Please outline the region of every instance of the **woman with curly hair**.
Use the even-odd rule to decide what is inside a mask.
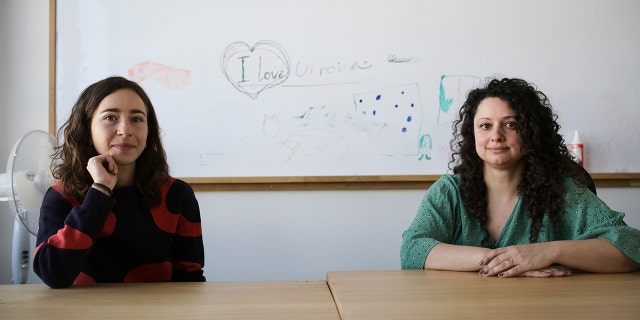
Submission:
[[[161,141],[159,124],[149,97],[137,83],[121,77],[109,77],[91,85],[84,90],[71,111],[70,118],[59,130],[65,141],[55,150],[53,174],[58,181],[47,191],[42,204],[33,270],[50,287],[61,288],[76,284],[87,284],[99,282],[205,281],[203,274],[204,254],[199,207],[192,188],[185,182],[171,177]]]
[[[602,273],[631,272],[640,268],[640,231],[630,227],[623,221],[624,214],[612,210],[588,188],[584,172],[573,160],[560,134],[556,116],[546,96],[532,85],[521,79],[493,79],[486,86],[470,92],[453,125],[453,137],[451,141],[453,174],[444,175],[429,188],[410,227],[404,232],[401,250],[402,269],[431,269],[461,271],[477,271],[480,275],[505,277],[518,276],[543,277],[571,275],[571,269]]]

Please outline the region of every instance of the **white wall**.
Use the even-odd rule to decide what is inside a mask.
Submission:
[[[48,130],[48,55],[49,49],[48,40],[49,0],[0,0],[0,163],[0,172],[5,172],[9,153],[17,140],[28,131],[35,129]],[[5,202],[0,202],[0,283],[11,283],[11,243],[14,221],[14,217],[9,214],[9,205]],[[39,281],[32,271],[29,277],[29,281]]]
[[[201,206],[207,258],[206,274],[209,280],[301,279],[324,279],[325,271],[333,270],[398,269],[401,235],[413,218],[424,192],[420,190],[382,190],[378,191],[308,191],[286,192],[203,192],[196,193]],[[599,188],[598,193],[614,209],[625,212],[634,211],[635,215],[628,215],[627,223],[640,228],[640,215],[638,211],[640,188]]]
[[[205,276],[211,280],[324,279],[326,270],[399,269],[399,256],[400,236],[413,217],[423,194],[423,190],[383,190],[379,191],[295,191],[241,192],[197,192],[202,214],[206,254]],[[0,5],[0,96],[0,172],[4,170],[11,147],[24,133],[34,129],[48,130],[48,25],[49,0],[1,0]],[[640,229],[640,188],[599,188],[598,193],[614,209],[628,213],[627,223]],[[10,261],[13,220],[6,203],[0,201],[0,284],[11,282],[11,268]],[[32,272],[29,277],[29,283],[40,283]]]

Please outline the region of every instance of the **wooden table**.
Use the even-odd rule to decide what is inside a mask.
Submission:
[[[262,281],[254,282],[161,283],[131,284],[101,284],[61,289],[51,289],[41,284],[13,285],[0,285],[0,319],[244,319],[326,319],[339,320],[339,316],[330,292],[325,281]]]
[[[342,320],[363,319],[565,319],[640,319],[640,273],[614,274],[595,274],[581,273],[562,278],[486,278],[472,272],[456,272],[425,270],[397,271],[347,271],[327,273],[327,280]]]

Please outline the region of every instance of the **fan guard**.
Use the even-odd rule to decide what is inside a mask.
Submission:
[[[52,156],[56,142],[55,137],[41,130],[33,130],[24,135],[14,146],[7,163],[7,173],[8,186],[7,191],[9,206],[11,210],[17,217],[24,227],[34,236],[37,232],[41,205],[46,191],[55,181],[51,173]]]

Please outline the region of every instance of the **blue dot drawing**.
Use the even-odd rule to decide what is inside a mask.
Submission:
[[[415,101],[419,99],[419,95],[417,85],[413,84],[397,88],[385,88],[380,90],[358,95],[356,95],[354,101],[357,101],[356,108],[362,115],[369,115],[378,119],[377,121],[383,121],[385,127],[388,127],[391,131],[395,127],[397,131],[403,133],[415,131],[412,126],[408,127],[401,123],[412,122],[418,112],[415,109],[416,105]],[[384,94],[385,99],[381,99]],[[422,118],[421,115],[416,118]]]
[[[380,139],[380,144],[388,147],[384,154],[398,156],[417,155],[420,151],[420,142],[423,118],[423,113],[418,84],[414,83],[400,86],[383,88],[363,93],[354,94],[353,100],[357,113],[362,117],[357,119],[360,126],[366,128],[365,132]]]

